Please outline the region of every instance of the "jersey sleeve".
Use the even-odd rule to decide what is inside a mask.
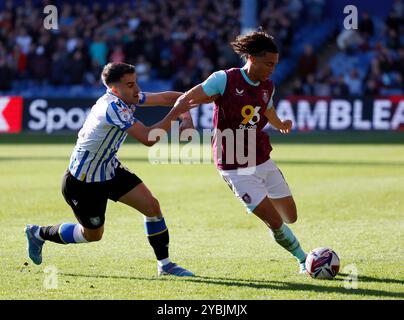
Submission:
[[[275,86],[273,86],[272,94],[270,99],[267,105],[267,109],[265,110],[269,110],[272,106],[273,108],[273,99],[275,91]]]
[[[106,112],[106,116],[107,122],[115,126],[116,126],[122,130],[126,130],[134,124],[137,120],[133,115],[133,114],[129,109],[114,101],[109,104],[107,109]]]
[[[146,99],[146,94],[144,92],[140,92],[139,95],[139,100],[138,105],[141,105],[145,103]]]
[[[220,70],[211,74],[202,84],[203,91],[210,97],[216,94],[218,94],[223,95],[225,90],[227,80],[227,76],[225,71],[224,70]]]

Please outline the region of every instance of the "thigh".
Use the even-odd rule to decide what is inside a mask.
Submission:
[[[270,199],[279,199],[289,197],[293,196],[292,195],[291,191],[284,177],[284,176],[280,170],[272,160],[269,161],[265,169],[267,172],[265,179],[265,185]]]
[[[115,170],[115,176],[110,180],[106,182],[106,187],[107,197],[115,202],[139,185],[142,183],[142,180],[135,174],[121,164],[119,163],[118,167]]]
[[[278,229],[281,227],[283,220],[279,213],[274,206],[271,200],[267,197],[265,197],[253,211],[253,213],[265,223],[269,228],[274,229]]]
[[[281,171],[272,160],[268,164],[268,173],[266,177],[266,186],[269,197],[273,205],[286,223],[294,223],[297,218],[297,213],[296,206],[289,187]]]
[[[264,179],[261,178],[254,175],[239,175],[236,171],[230,170],[232,171],[219,171],[220,174],[225,181],[238,199],[240,200],[250,213],[256,208],[267,195],[266,188],[265,189]]]
[[[141,183],[135,187],[117,200],[137,210],[143,214],[147,216],[161,216],[161,210],[158,202],[144,183]]]
[[[88,183],[80,181],[75,178],[68,172],[66,172],[62,181],[62,193],[65,200],[73,210],[74,213],[77,219],[84,228],[89,229],[99,229],[104,225],[105,219],[105,214],[108,198],[102,190],[100,183]]]
[[[275,199],[270,199],[273,205],[279,213],[284,221],[287,223],[292,223],[296,222],[297,218],[297,211],[295,202],[292,196],[287,197]]]

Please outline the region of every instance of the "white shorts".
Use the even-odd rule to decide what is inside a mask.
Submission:
[[[246,168],[231,170],[219,170],[220,174],[240,201],[246,206],[248,211],[251,212],[258,206],[265,197],[276,199],[287,197],[292,195],[288,185],[285,180],[281,172],[273,161],[270,158],[268,161],[253,168]]]

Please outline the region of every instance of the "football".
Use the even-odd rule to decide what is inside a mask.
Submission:
[[[340,261],[338,256],[332,249],[323,247],[325,248],[317,248],[312,250],[308,255],[306,259],[306,266],[307,272],[312,278],[321,279],[333,279],[337,274],[339,270],[340,266]]]

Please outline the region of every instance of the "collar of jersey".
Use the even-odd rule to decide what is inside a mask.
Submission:
[[[241,73],[243,77],[247,83],[253,86],[259,86],[260,82],[261,81],[254,82],[251,80],[249,78],[245,72],[244,69],[240,68]]]
[[[136,105],[132,105],[132,104],[128,106],[127,104],[122,101],[119,97],[112,93],[112,92],[109,88],[108,90],[107,88],[106,93],[114,96],[117,98],[118,98],[119,102],[123,104],[123,106],[128,107],[133,107]]]

